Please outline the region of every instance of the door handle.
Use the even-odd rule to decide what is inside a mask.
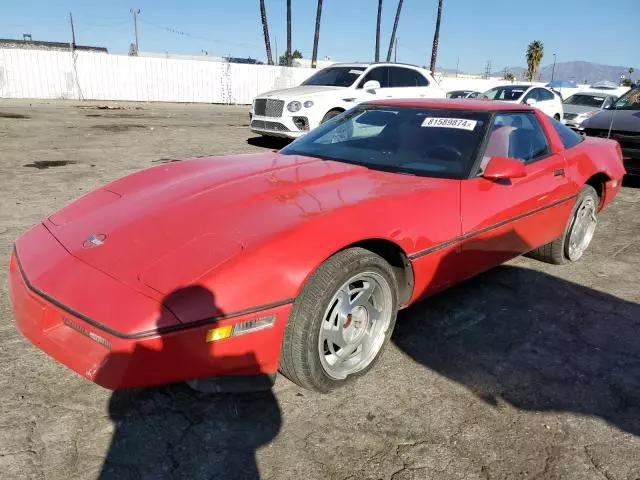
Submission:
[[[554,176],[564,176],[565,174],[565,170],[562,168],[554,171]]]

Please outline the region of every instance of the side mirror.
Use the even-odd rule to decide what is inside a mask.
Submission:
[[[363,89],[368,92],[373,93],[375,93],[376,90],[380,88],[380,84],[378,81],[374,80],[369,80],[363,85]]]
[[[537,102],[537,100],[533,98],[530,98],[525,101],[526,105],[532,106],[536,104]]]
[[[524,164],[520,161],[514,158],[497,156],[491,158],[482,175],[485,178],[493,181],[497,180],[506,179],[521,178],[526,176],[526,170]]]

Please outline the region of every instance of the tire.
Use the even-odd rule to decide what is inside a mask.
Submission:
[[[559,114],[555,114],[553,118],[558,121],[562,120],[561,119],[561,118]]]
[[[580,259],[591,241],[597,220],[596,218],[599,198],[594,188],[589,185],[585,185],[579,193],[564,231],[560,237],[553,241],[529,252],[528,256],[544,262],[559,265],[574,263]],[[590,208],[591,205],[594,209],[590,214],[594,220],[593,226],[582,252],[578,252],[572,247],[571,242],[572,233],[576,232],[578,236],[580,232],[577,229],[581,223],[578,220],[579,216],[585,213],[585,208]]]
[[[344,112],[342,111],[337,109],[333,109],[326,113],[322,120],[321,120],[320,124],[322,124]]]
[[[280,372],[292,381],[305,389],[327,392],[352,381],[368,372],[376,363],[390,339],[397,318],[398,290],[393,271],[388,263],[378,255],[361,248],[351,248],[337,253],[324,262],[309,279],[295,302],[285,329],[280,358]],[[356,293],[349,292],[350,285],[373,285],[371,297],[367,296],[368,288]],[[336,338],[330,345],[326,335]],[[346,286],[348,294],[338,297]],[[341,352],[352,352],[343,357],[339,356]],[[354,350],[354,345],[359,342],[363,343]],[[343,311],[351,311],[349,315],[342,315]],[[372,298],[374,302],[368,302],[365,297]],[[371,342],[370,347],[365,347],[366,341]],[[374,306],[382,309],[381,315]],[[377,320],[372,319],[374,315],[379,315]],[[363,279],[349,283],[355,278]],[[371,335],[366,334],[369,327]]]

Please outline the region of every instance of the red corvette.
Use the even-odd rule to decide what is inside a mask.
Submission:
[[[582,137],[542,113],[525,106],[474,100],[379,101],[357,106],[277,152],[191,160],[143,170],[91,192],[30,229],[17,240],[10,262],[10,295],[18,328],[31,342],[84,377],[112,390],[211,377],[282,373],[303,387],[325,392],[370,370],[392,334],[398,310],[424,297],[524,253],[558,265],[579,260],[594,235],[598,215],[617,195],[624,172],[620,147],[615,141]]]

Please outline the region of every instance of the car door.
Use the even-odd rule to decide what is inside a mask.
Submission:
[[[541,110],[548,115],[552,117],[557,114],[561,114],[561,107],[559,98],[550,91],[546,89],[538,88],[538,102],[536,106]]]
[[[429,81],[418,71],[405,67],[393,66],[388,68],[389,72],[389,85],[392,98],[425,98],[430,96],[429,93],[430,92]]]
[[[496,115],[484,155],[476,177],[461,182],[461,211],[463,239],[461,246],[461,267],[463,276],[469,276],[500,264],[532,249],[550,242],[562,234],[573,205],[573,188],[565,174],[566,162],[562,151],[554,153],[548,137],[535,112],[504,112]],[[519,159],[525,166],[526,176],[508,181],[494,181],[481,177],[481,171],[493,156],[506,156]]]
[[[356,88],[356,93],[358,102],[366,101],[374,99],[391,98],[391,95],[389,85],[389,68],[385,66],[372,67],[359,82]],[[380,88],[373,91],[368,91],[363,89],[364,84],[371,80],[375,80],[380,84]]]

